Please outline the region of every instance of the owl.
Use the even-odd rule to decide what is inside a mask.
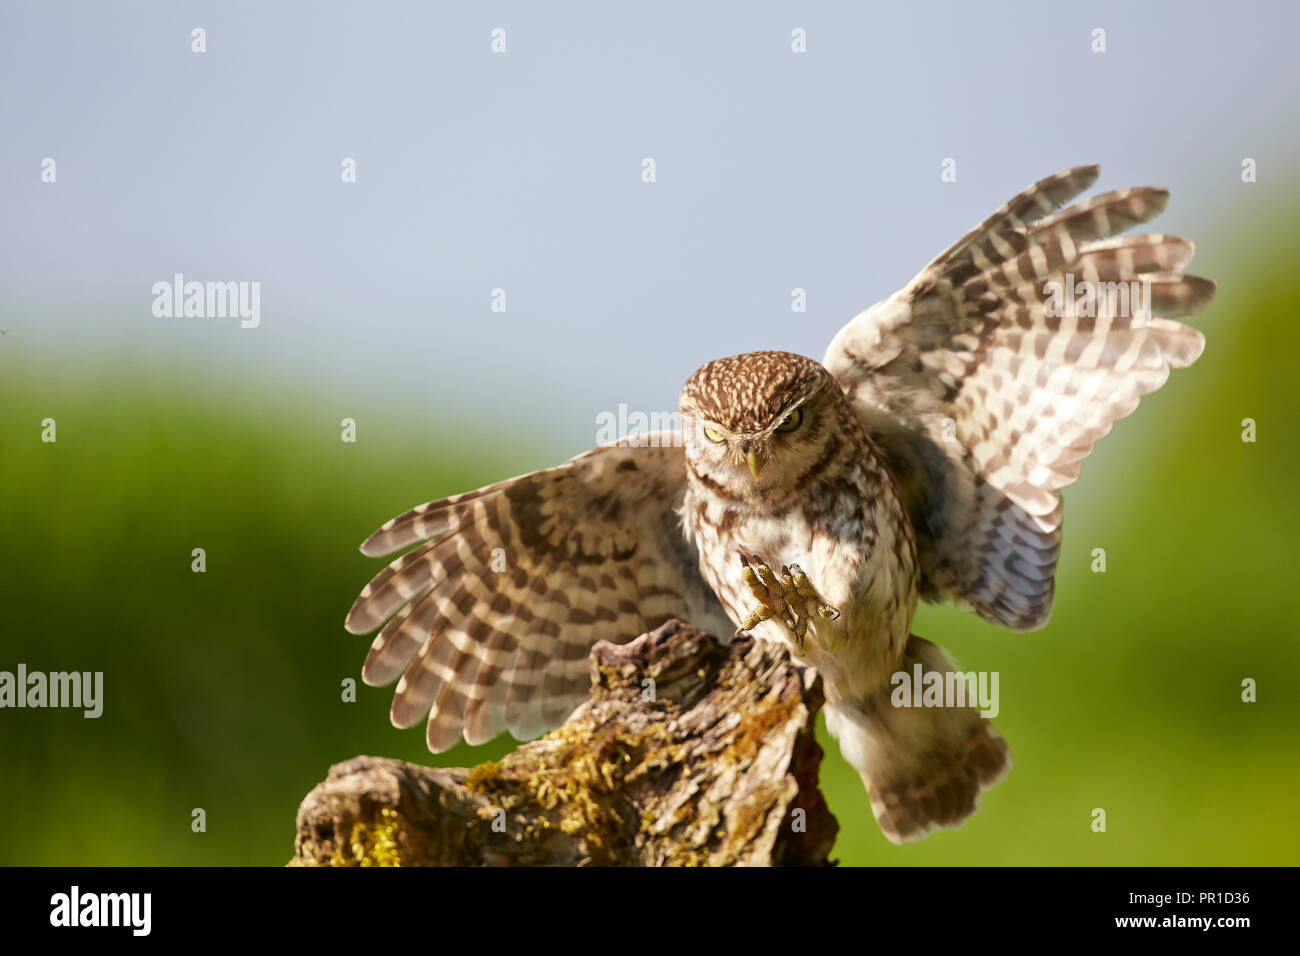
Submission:
[[[1184,273],[1194,245],[1172,235],[1119,233],[1160,213],[1169,197],[1163,189],[1132,187],[1061,207],[1096,181],[1098,166],[1083,166],[1048,177],[1021,192],[933,260],[906,287],[852,318],[835,336],[821,362],[777,350],[710,361],[693,374],[679,394],[682,431],[642,435],[580,455],[564,464],[418,507],[387,522],[361,545],[370,557],[405,551],[369,582],[347,616],[348,631],[376,634],[361,673],[371,686],[397,682],[390,718],[400,728],[424,721],[430,750],[487,741],[505,729],[526,740],[560,723],[588,693],[587,655],[595,640],[629,640],[676,616],[725,638],[742,631],[782,644],[823,678],[828,728],[861,778],[883,836],[899,844],[963,823],[1012,765],[1008,747],[972,701],[911,707],[895,693],[898,674],[953,684],[954,666],[939,647],[910,632],[918,600],[958,602],[992,623],[1016,630],[1040,629],[1050,616],[1062,526],[1062,494],[1099,438],[1204,348],[1201,333],[1174,320],[1206,306],[1215,284]]]

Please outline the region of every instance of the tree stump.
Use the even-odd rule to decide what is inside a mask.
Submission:
[[[677,620],[623,645],[599,641],[590,652],[591,694],[559,728],[495,761],[469,769],[439,769],[365,755],[331,767],[327,778],[306,796],[298,811],[295,865],[635,865],[826,865],[838,827],[817,786],[822,752],[814,737],[815,717],[823,702],[820,679],[794,665],[784,648],[742,636],[726,644]]]

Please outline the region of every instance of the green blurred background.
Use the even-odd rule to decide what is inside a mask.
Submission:
[[[396,731],[386,720],[391,690],[360,687],[356,704],[340,701],[341,681],[358,675],[369,640],[344,633],[341,620],[358,590],[381,565],[358,554],[357,544],[385,519],[414,504],[564,459],[578,449],[548,449],[544,435],[459,411],[348,406],[311,384],[231,380],[211,369],[105,350],[97,362],[22,347],[20,327],[0,338],[0,574],[4,595],[2,669],[103,670],[106,702],[98,721],[68,710],[10,711],[0,719],[0,864],[283,864],[292,854],[295,808],[332,763],[363,753],[462,767],[493,758],[512,747],[508,738],[431,757],[419,729]],[[1198,259],[1195,270],[1219,280],[1219,299],[1194,322],[1208,334],[1206,354],[1115,427],[1069,491],[1055,615],[1045,631],[1021,636],[998,630],[952,608],[923,608],[914,631],[949,648],[964,667],[1001,673],[999,727],[1014,751],[1017,767],[964,828],[900,849],[879,836],[859,781],[824,733],[823,787],[842,828],[835,855],[845,864],[1292,864],[1300,860],[1300,774],[1294,557],[1299,521],[1295,381],[1298,336],[1292,284],[1300,248],[1293,209],[1274,207],[1249,222],[1225,218],[1214,246],[1235,254]],[[341,443],[338,421],[349,414],[359,422],[359,442]],[[57,419],[57,444],[38,440],[45,417]],[[206,548],[207,573],[191,573],[191,549]],[[1258,703],[1240,701],[1245,677],[1258,681]],[[190,832],[191,809],[207,812],[207,833]],[[1107,573],[1088,568],[1096,546],[1107,549]],[[1107,833],[1089,828],[1095,806],[1107,810]],[[1258,422],[1258,442],[1241,442],[1242,421]]]

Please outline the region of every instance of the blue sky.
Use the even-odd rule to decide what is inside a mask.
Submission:
[[[443,409],[544,428],[566,455],[591,445],[600,410],[673,408],[682,381],[705,360],[752,349],[783,348],[817,357],[851,315],[896,289],[945,246],[1025,184],[1068,165],[1102,162],[1100,189],[1151,183],[1171,187],[1174,201],[1155,228],[1196,238],[1199,271],[1213,275],[1219,223],[1245,219],[1278,196],[1297,122],[1296,5],[1179,3],[790,4],[367,3],[9,3],[0,17],[0,322],[9,359],[86,360],[104,353],[199,370],[217,383],[251,379],[384,403],[415,421]],[[262,325],[245,331],[236,320],[154,318],[150,287],[179,271],[191,279],[262,282]],[[1242,190],[1240,161],[1257,158],[1262,188]],[[340,182],[342,158],[356,158],[357,183]],[[790,311],[792,288],[807,289],[807,313]],[[43,158],[57,160],[57,182],[39,181]],[[807,53],[791,52],[792,29],[807,30]],[[492,288],[506,289],[507,312],[490,311]],[[205,29],[207,53],[191,53],[192,28]],[[940,182],[943,159],[956,159],[957,182]],[[506,30],[506,53],[491,52],[491,30]],[[643,158],[655,158],[657,182],[641,182]],[[1106,29],[1106,53],[1091,52],[1096,27]]]

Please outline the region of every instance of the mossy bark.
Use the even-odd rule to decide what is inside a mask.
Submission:
[[[382,758],[361,757],[336,765],[299,807],[295,865],[825,865],[838,827],[816,785],[822,752],[814,737],[815,716],[822,703],[820,681],[799,671],[782,648],[743,637],[727,643],[673,620],[625,645],[599,642],[590,653],[591,695],[558,729],[494,762],[469,769],[435,769]]]

